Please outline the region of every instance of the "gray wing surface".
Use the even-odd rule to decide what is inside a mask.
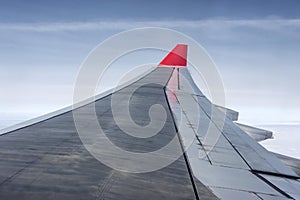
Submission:
[[[152,172],[144,173],[128,173],[115,170],[103,164],[90,155],[83,145],[77,133],[73,118],[72,110],[30,125],[11,131],[0,136],[0,199],[84,199],[199,199],[194,190],[194,183],[183,155],[174,162],[166,167]],[[95,101],[96,113],[100,123],[108,138],[119,147],[128,151],[145,153],[160,148],[166,144],[173,138],[177,138],[177,148],[181,151],[180,144],[167,102],[164,89],[172,73],[172,68],[159,68],[127,87],[135,85],[142,85],[132,96],[130,106],[132,118],[138,125],[149,122],[148,110],[152,104],[161,104],[167,112],[167,121],[161,131],[153,137],[142,140],[137,139],[122,132],[118,127],[113,118],[110,106],[111,94]],[[197,185],[202,187],[201,191],[206,199],[217,199],[211,191],[199,182]],[[89,129],[89,117],[87,113],[86,120],[86,128]],[[150,79],[153,84],[143,85],[145,81]],[[78,108],[83,113],[88,105]],[[117,92],[122,93],[126,88]],[[107,156],[114,156],[108,152]]]
[[[236,114],[227,117],[223,110],[213,105],[201,92],[194,83],[188,69],[180,69],[179,84],[180,90],[176,90],[171,84],[172,78],[177,71],[172,68],[158,68],[133,83],[113,93],[126,94],[126,88],[139,86],[130,99],[130,112],[133,122],[145,127],[150,121],[149,110],[152,105],[159,104],[165,109],[167,117],[163,128],[154,136],[147,138],[135,138],[123,132],[115,122],[111,107],[112,94],[108,94],[92,103],[84,105],[75,110],[85,115],[86,121],[85,129],[91,129],[89,121],[90,117],[86,110],[89,106],[95,106],[97,118],[106,135],[113,144],[126,151],[141,153],[153,152],[165,146],[174,139],[176,146],[174,154],[182,154],[176,160],[166,167],[154,171],[142,173],[131,173],[119,171],[107,166],[93,157],[86,149],[79,137],[74,123],[73,110],[66,110],[56,115],[52,115],[30,123],[25,123],[16,129],[6,132],[0,136],[0,199],[171,199],[300,199],[299,176],[272,154],[265,149],[232,121]],[[114,159],[123,159],[105,149],[99,149],[100,152]],[[180,77],[184,77],[186,81],[181,81]],[[150,164],[145,161],[141,165]]]
[[[290,168],[285,165],[275,156],[260,145],[242,129],[232,121],[232,117],[226,116],[226,112],[212,104],[201,92],[198,88],[192,87],[188,89],[187,85],[194,86],[192,78],[187,69],[181,69],[181,78],[179,82],[179,88],[185,88],[185,90],[175,90],[170,87],[168,91],[169,97],[176,96],[177,101],[172,101],[171,105],[174,115],[182,120],[175,120],[178,126],[180,126],[179,133],[182,138],[188,138],[190,134],[194,134],[195,139],[192,144],[184,144],[187,148],[186,153],[193,173],[195,177],[207,186],[221,199],[300,199],[299,176]],[[263,130],[255,130],[255,134],[272,134]],[[184,113],[181,117],[176,107],[180,107]],[[199,116],[195,114],[195,108],[199,106]],[[182,123],[184,117],[187,123]]]

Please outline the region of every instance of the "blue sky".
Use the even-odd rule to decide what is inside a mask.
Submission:
[[[192,20],[222,17],[240,19],[257,19],[273,16],[278,16],[284,18],[295,18],[299,17],[299,1],[295,0],[290,0],[284,3],[280,0],[264,1],[255,0],[249,1],[241,1],[237,0],[229,1],[220,1],[214,0],[206,1],[178,1],[166,0],[164,1],[154,0],[150,2],[137,0],[127,1],[118,0],[112,1],[105,1],[107,0],[98,1],[86,0],[88,1],[75,0],[47,1],[29,0],[25,2],[21,0],[12,0],[10,1],[1,1],[1,12],[0,17],[2,22],[34,22],[73,21],[85,21],[105,19],[155,19],[185,19]]]
[[[300,55],[300,1],[150,1],[13,1],[0,1],[0,96],[0,128],[63,107],[72,103],[73,85],[80,65],[89,52],[99,43],[111,35],[128,29],[149,26],[164,27],[174,29],[192,37],[206,49],[217,65],[222,77],[226,92],[226,98],[228,107],[239,110],[241,122],[255,125],[276,124],[300,124]]]

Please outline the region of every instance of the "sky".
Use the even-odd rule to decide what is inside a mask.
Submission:
[[[275,129],[280,126],[293,126],[293,137],[297,135],[295,129],[300,126],[300,55],[300,2],[291,0],[287,1],[214,1],[103,1],[81,1],[77,0],[47,1],[20,0],[0,1],[0,128],[56,110],[72,103],[73,86],[80,66],[85,58],[94,47],[111,35],[134,28],[147,27],[162,27],[177,30],[193,38],[204,47],[216,64],[223,80],[226,97],[226,106],[240,112],[240,121],[246,124],[271,127],[286,135],[290,129],[286,128]],[[160,61],[158,57],[153,57],[148,60],[156,63]],[[293,140],[300,141],[300,136]]]

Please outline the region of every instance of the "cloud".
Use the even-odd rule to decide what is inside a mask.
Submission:
[[[281,30],[285,28],[293,28],[300,29],[300,19],[271,19],[249,20],[238,20],[216,19],[208,19],[206,20],[171,20],[149,21],[105,21],[83,22],[64,22],[42,23],[0,23],[0,31],[12,30],[13,31],[28,31],[43,32],[66,31],[82,31],[105,30],[119,30],[135,28],[142,27],[155,27],[178,28],[207,29],[229,29],[241,27],[261,29],[268,30]]]

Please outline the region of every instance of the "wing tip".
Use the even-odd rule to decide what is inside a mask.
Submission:
[[[186,67],[187,63],[187,55],[188,45],[186,44],[177,44],[167,55],[158,65],[158,67]]]

